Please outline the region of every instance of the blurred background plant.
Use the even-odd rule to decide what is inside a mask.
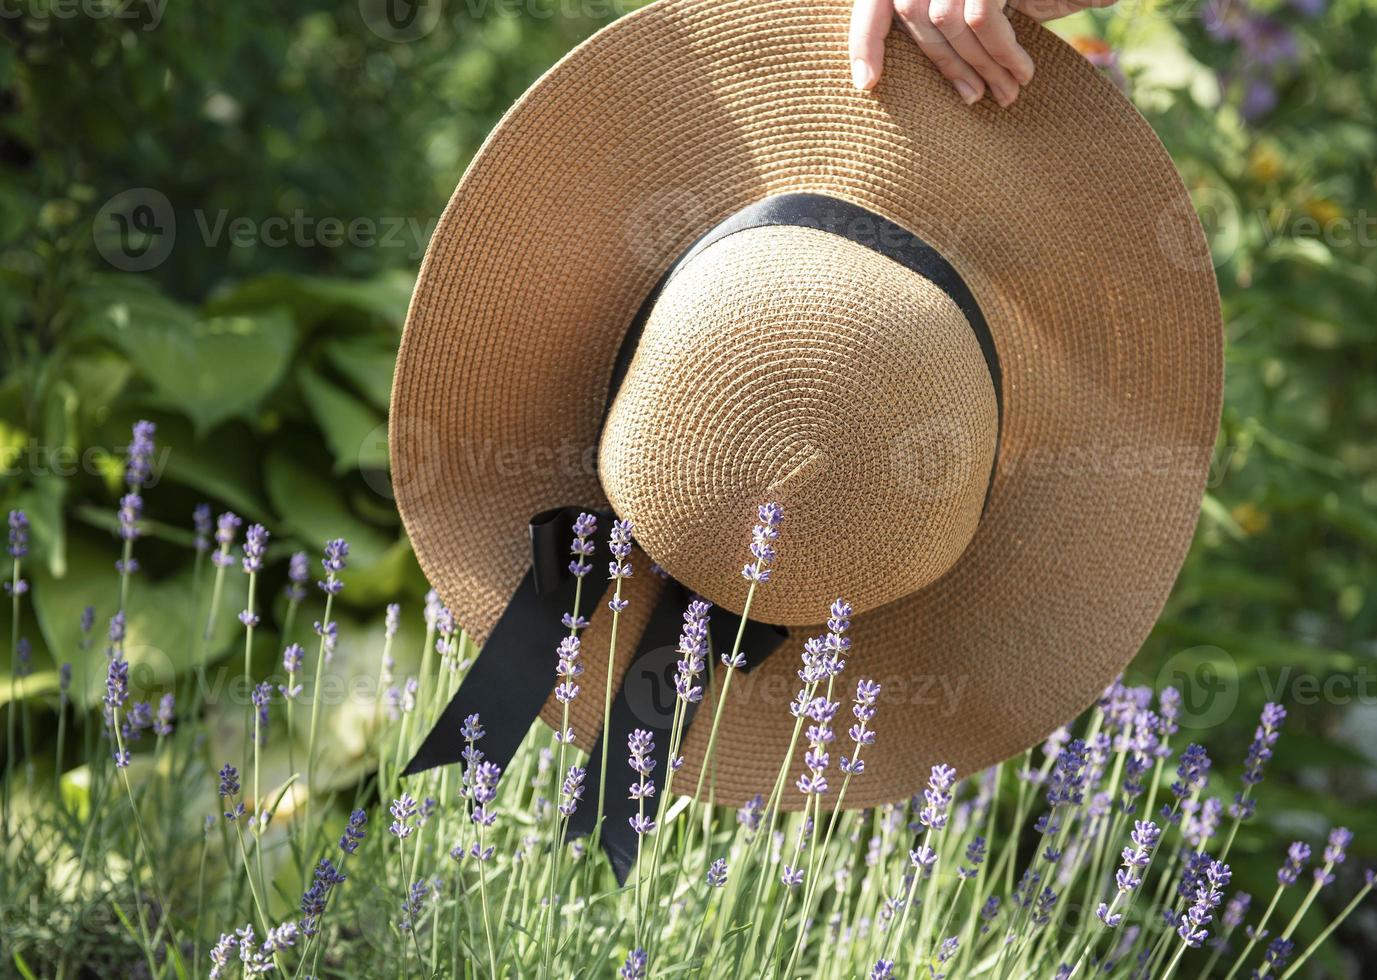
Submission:
[[[102,617],[115,610],[108,559],[131,420],[154,419],[161,445],[141,548],[145,589],[164,589],[139,641],[169,654],[162,671],[179,675],[231,651],[233,628],[195,645],[190,531],[192,506],[205,499],[273,532],[263,595],[279,595],[289,553],[343,535],[354,549],[345,613],[379,632],[385,603],[425,591],[388,493],[385,416],[393,359],[412,279],[430,229],[465,164],[505,107],[554,60],[621,10],[616,4],[425,4],[410,24],[387,19],[381,3],[63,5],[31,0],[0,17],[0,344],[0,510],[23,508],[31,520],[35,672],[24,687],[41,737],[50,737],[58,662],[76,648],[81,607],[109,592]],[[1377,5],[1370,0],[1184,3],[1125,0],[1116,8],[1059,21],[1056,28],[1121,85],[1153,124],[1180,168],[1211,238],[1228,327],[1228,391],[1216,462],[1195,545],[1163,619],[1129,677],[1183,687],[1186,725],[1206,731],[1220,758],[1241,758],[1263,701],[1283,700],[1291,712],[1289,752],[1278,758],[1259,818],[1239,835],[1235,881],[1263,893],[1274,855],[1292,833],[1341,822],[1369,842],[1377,832],[1377,445],[1377,185]],[[1332,971],[1377,951],[1368,911],[1325,962]],[[264,612],[264,633],[280,628],[284,600]],[[6,647],[0,701],[11,697]]]

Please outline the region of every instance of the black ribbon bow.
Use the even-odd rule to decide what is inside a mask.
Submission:
[[[558,644],[570,634],[561,617],[571,612],[577,580],[568,567],[577,508],[562,508],[537,514],[529,523],[533,562],[459,688],[404,770],[404,776],[460,761],[465,742],[459,732],[466,717],[478,713],[486,732],[479,745],[486,760],[506,769],[555,686]],[[669,763],[669,743],[676,696],[674,680],[682,615],[693,595],[671,578],[661,591],[612,705],[609,726],[592,747],[584,785],[591,790],[568,821],[569,840],[591,835],[595,827],[603,738],[610,738],[600,841],[620,884],[625,882],[635,862],[639,840],[629,821],[638,808],[628,794],[636,777],[625,757],[628,737],[638,728],[652,733],[654,768],[660,786]],[[743,670],[753,670],[788,636],[784,629],[748,620],[742,637]],[[741,623],[740,616],[714,607],[708,620],[713,652],[729,652]],[[598,552],[607,555],[612,513],[588,510],[599,518],[593,539]],[[691,722],[696,705],[688,704],[684,728]],[[591,615],[612,614],[600,605]]]

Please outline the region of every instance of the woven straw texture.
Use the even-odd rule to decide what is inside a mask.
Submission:
[[[868,611],[856,617],[846,685],[868,676],[883,683],[875,744],[846,801],[856,808],[901,798],[920,788],[935,761],[969,772],[1018,752],[1085,708],[1136,652],[1161,609],[1192,536],[1221,404],[1222,334],[1210,258],[1186,193],[1152,131],[1112,86],[1055,36],[1015,14],[1016,31],[1039,71],[1014,107],[964,106],[911,42],[892,37],[882,82],[872,94],[850,88],[844,0],[803,5],[763,0],[660,0],[587,40],[530,89],[491,135],[453,196],[424,259],[399,356],[390,424],[394,490],[419,560],[437,590],[479,641],[492,627],[529,561],[525,522],[552,505],[604,503],[604,484],[641,523],[639,540],[679,578],[738,609],[754,503],[736,496],[778,486],[786,504],[777,579],[759,591],[753,614],[766,621],[800,623],[833,574]],[[813,249],[796,229],[771,242],[790,265],[758,281],[792,294],[795,367],[813,355],[829,362],[790,387],[784,374],[761,368],[745,386],[694,371],[685,354],[738,373],[769,357],[771,340],[744,320],[751,297],[687,281],[659,307],[604,437],[603,481],[595,463],[607,387],[622,335],[654,282],[695,238],[748,203],[794,190],[829,194],[877,212],[933,244],[963,276],[987,318],[1002,362],[1004,414],[990,500],[972,533],[969,480],[989,442],[989,391],[939,298],[836,243]],[[789,739],[798,649],[815,628],[800,627],[763,668],[734,680],[716,752],[714,793],[734,805],[769,787]],[[938,413],[965,439],[951,496],[897,503],[914,489],[879,465],[914,418],[923,453],[942,452],[922,418]],[[606,607],[584,637],[587,671],[572,721],[585,748],[600,728]],[[886,349],[908,325],[943,345],[944,376],[896,380]],[[620,641],[621,672],[659,585],[641,556]],[[704,266],[737,283],[770,262],[739,232]],[[728,350],[671,334],[692,329],[675,297],[710,306]],[[870,415],[852,429],[806,397],[835,376],[826,394]],[[854,378],[879,375],[895,391],[924,391],[910,406],[855,387]],[[692,726],[680,785],[696,780],[708,725]],[[824,486],[841,507],[830,535],[813,503]],[[676,405],[657,429],[637,413]],[[850,261],[859,280],[845,286],[833,266]],[[794,433],[751,420],[801,419]],[[652,359],[683,370],[655,381]],[[917,527],[945,531],[940,541],[915,537]],[[771,399],[802,399],[791,415]],[[802,502],[795,536],[789,497]]]

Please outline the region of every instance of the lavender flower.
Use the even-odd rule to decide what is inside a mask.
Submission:
[[[1187,911],[1177,928],[1178,935],[1191,947],[1200,947],[1208,936],[1207,927],[1223,897],[1223,890],[1230,882],[1231,872],[1229,866],[1218,861],[1211,861],[1196,885],[1195,902]]]
[[[1314,873],[1314,879],[1317,884],[1322,887],[1329,885],[1335,880],[1331,872],[1333,867],[1344,862],[1347,849],[1353,838],[1352,832],[1345,827],[1337,827],[1330,832],[1326,847],[1323,853],[1324,864],[1321,868],[1317,868]]]
[[[629,558],[632,545],[633,523],[628,520],[614,520],[610,536],[610,549],[614,559],[608,564],[609,580],[616,582],[619,588],[622,580],[632,576],[633,570]],[[628,600],[614,596],[609,602],[609,607],[614,614],[623,611],[628,604]]]
[[[33,670],[32,659],[32,649],[30,641],[25,637],[20,637],[17,642],[15,652],[15,661],[13,667],[13,673],[16,678],[25,678],[31,675]]]
[[[792,889],[802,884],[806,873],[802,867],[794,868],[786,864],[783,867],[780,880],[787,887]]]
[[[238,794],[241,788],[238,778],[238,771],[231,765],[226,763],[219,772],[219,796],[223,799],[228,799]]]
[[[1122,922],[1123,914],[1113,912],[1120,900],[1126,897],[1140,885],[1160,836],[1160,830],[1156,824],[1150,821],[1135,821],[1135,827],[1129,836],[1134,847],[1125,847],[1122,852],[1122,867],[1116,874],[1117,893],[1114,898],[1112,904],[1100,903],[1097,909],[1097,917],[1109,928],[1115,928]]]
[[[585,767],[575,765],[570,766],[561,786],[561,801],[558,807],[559,812],[566,817],[572,816],[582,798],[584,790],[584,781],[587,771]]]
[[[1182,754],[1177,767],[1178,780],[1172,784],[1171,790],[1179,802],[1204,788],[1207,781],[1211,764],[1209,757],[1203,746],[1191,743]],[[1173,823],[1179,820],[1179,816],[1175,816]]]
[[[554,691],[555,698],[562,704],[568,705],[578,694],[581,687],[574,681],[585,671],[580,659],[580,639],[572,635],[562,639],[557,649],[558,655],[556,673],[560,680]],[[556,734],[562,741],[564,732]]]
[[[402,916],[399,922],[399,929],[405,932],[413,929],[416,922],[424,912],[424,906],[428,885],[424,880],[416,880],[409,889],[402,903]]]
[[[309,938],[319,933],[320,918],[324,913],[331,890],[345,881],[346,875],[337,869],[328,858],[322,858],[314,870],[312,883],[303,895],[300,905],[302,916],[300,927],[301,933]]]
[[[16,509],[10,511],[8,515],[8,552],[12,559],[18,560],[26,556],[28,552],[28,539],[29,523],[26,514],[23,510]]]
[[[708,627],[711,604],[699,598],[690,602],[683,616],[683,623],[678,648],[681,658],[677,662],[675,688],[677,696],[687,703],[696,703],[702,700],[703,690],[696,680],[705,668],[705,658],[708,647]]]
[[[217,549],[210,560],[218,567],[227,567],[233,564],[233,559],[229,553],[229,548],[233,543],[238,527],[242,524],[242,520],[235,514],[227,511],[221,514],[217,519],[215,538]]]
[[[470,820],[481,827],[491,826],[496,818],[496,813],[489,807],[496,795],[497,785],[502,771],[500,767],[490,762],[485,761],[478,764],[473,772],[471,793],[474,804]]]
[[[649,756],[655,747],[652,732],[642,729],[635,729],[628,737],[629,765],[639,776],[639,780],[630,787],[629,798],[639,800],[653,798],[656,786],[650,776],[656,765],[656,761]],[[640,822],[646,829],[638,829],[637,833],[646,833],[653,829],[654,823],[643,818]],[[633,817],[633,828],[637,824]]]
[[[1270,942],[1264,955],[1264,964],[1266,971],[1275,974],[1284,968],[1289,961],[1294,949],[1294,942],[1288,938],[1279,937]]]
[[[1247,754],[1241,779],[1245,788],[1236,794],[1234,803],[1230,808],[1230,815],[1239,820],[1251,818],[1256,803],[1249,798],[1250,789],[1262,781],[1265,764],[1273,756],[1273,747],[1279,737],[1280,727],[1286,716],[1286,709],[1280,704],[1269,702],[1263,708],[1259,723]]]
[[[153,730],[158,737],[166,737],[172,735],[174,731],[175,711],[175,696],[171,693],[164,693],[160,699],[156,718],[153,725]]]
[[[417,812],[417,803],[410,795],[404,792],[400,798],[395,800],[390,807],[390,812],[394,819],[393,823],[388,828],[390,833],[400,840],[404,840],[414,832],[415,828],[410,822]]]
[[[65,706],[71,700],[69,695],[73,672],[71,662],[64,662],[59,669],[59,682],[60,698],[61,704]]]
[[[717,858],[710,865],[706,875],[706,883],[713,888],[719,888],[724,886],[728,879],[728,865],[725,858]]]
[[[644,950],[637,948],[629,952],[623,965],[619,971],[619,976],[624,980],[645,980],[648,960]]]
[[[82,644],[82,649],[89,649],[90,641],[90,635],[94,627],[95,615],[95,607],[88,605],[83,608],[80,623],[80,630],[83,635]]]
[[[925,805],[919,813],[919,822],[930,831],[940,831],[945,829],[953,796],[952,790],[956,776],[956,770],[952,767],[942,764],[932,767],[929,781],[924,793]]]
[[[592,566],[588,560],[594,554],[595,546],[591,538],[596,532],[597,524],[596,515],[581,513],[573,522],[574,541],[571,543],[570,552],[573,557],[568,566],[570,573],[579,578],[586,576],[591,570]],[[565,622],[566,627],[574,628],[571,623]]]
[[[759,829],[764,809],[764,800],[762,794],[757,794],[737,810],[737,822],[749,832],[753,832]]]
[[[304,662],[304,651],[300,644],[292,643],[283,650],[283,667],[288,675],[288,685],[279,685],[279,690],[285,700],[295,700],[303,690],[303,685],[292,683],[295,678],[295,674],[302,670]]]
[[[290,557],[288,565],[288,582],[285,588],[285,594],[289,602],[298,603],[306,598],[306,584],[310,578],[309,563],[309,556],[305,551],[294,552]]]
[[[251,701],[257,713],[257,721],[259,744],[265,744],[267,739],[267,726],[269,722],[269,710],[273,688],[270,682],[264,681],[255,686],[251,694]]]
[[[200,503],[194,507],[192,516],[194,535],[193,543],[196,551],[202,554],[210,550],[212,529],[212,513],[209,503]]]
[[[340,849],[347,854],[353,854],[366,835],[367,813],[361,809],[353,810],[344,832],[339,842]]]
[[[1295,884],[1309,859],[1311,855],[1311,847],[1304,842],[1296,841],[1289,846],[1286,860],[1277,873],[1277,880],[1281,886],[1288,887]]]
[[[345,539],[332,539],[326,542],[321,563],[326,573],[325,580],[317,583],[318,587],[328,595],[336,595],[342,591],[343,583],[336,577],[346,567],[349,547]]]
[[[104,705],[112,711],[124,707],[129,697],[128,684],[129,663],[121,657],[116,657],[108,663],[106,693],[103,700]]]
[[[894,980],[894,961],[886,959],[877,960],[869,974],[869,980]]]
[[[968,865],[958,868],[958,877],[962,879],[972,879],[978,874],[979,866],[984,862],[986,855],[987,842],[985,837],[976,835],[966,847],[965,855]]]
[[[743,577],[753,584],[764,584],[770,581],[772,571],[770,567],[776,559],[774,543],[778,538],[783,515],[782,509],[778,503],[765,503],[758,508],[758,522],[753,529],[750,550],[755,561],[744,566],[742,572]]]
[[[246,530],[243,551],[242,567],[245,573],[254,574],[261,572],[263,560],[267,545],[269,534],[261,524],[253,524]]]
[[[139,537],[140,531],[138,524],[142,514],[143,502],[141,497],[136,493],[131,492],[121,497],[118,513],[119,527],[119,537],[126,541],[134,541]],[[131,568],[131,572],[137,569]]]
[[[132,493],[146,485],[151,475],[151,465],[155,447],[153,437],[156,430],[155,424],[146,420],[140,420],[133,425],[131,442],[128,447],[125,471],[125,480]]]

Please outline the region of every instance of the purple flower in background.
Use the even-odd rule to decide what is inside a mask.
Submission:
[[[1229,866],[1218,861],[1210,861],[1196,884],[1194,904],[1188,909],[1177,928],[1178,935],[1191,947],[1200,947],[1209,934],[1206,928],[1212,919],[1213,913],[1223,899],[1223,890],[1230,882],[1231,872]]]
[[[229,551],[242,520],[235,514],[227,511],[218,516],[216,524],[215,539],[217,549],[210,560],[218,567],[227,567],[235,563]]]
[[[83,635],[82,648],[85,649],[89,647],[91,634],[94,626],[95,616],[95,610],[93,606],[87,605],[83,609],[80,621],[80,628]]]
[[[385,629],[385,638],[395,638],[400,624],[400,605],[395,603],[387,605],[385,609],[384,625]]]
[[[128,447],[125,471],[125,480],[130,490],[136,492],[147,483],[151,476],[151,465],[155,447],[153,437],[156,430],[155,424],[146,420],[140,420],[133,425],[131,442]]]
[[[770,567],[776,559],[774,543],[778,538],[783,515],[782,507],[777,503],[765,503],[758,508],[758,522],[753,528],[750,550],[755,561],[744,566],[742,572],[743,577],[753,584],[764,584],[770,581],[772,571]]]
[[[616,582],[619,588],[622,580],[632,576],[633,570],[629,558],[632,545],[633,523],[628,520],[614,520],[610,536],[610,549],[614,559],[608,564],[609,580]],[[609,607],[615,614],[623,611],[628,604],[628,600],[614,596],[609,602]]]
[[[128,684],[128,674],[129,664],[121,657],[116,657],[108,663],[106,693],[103,700],[104,705],[113,711],[124,707],[129,697]]]
[[[110,621],[107,635],[112,648],[118,649],[123,644],[126,634],[126,620],[124,612],[120,611],[113,616]]]
[[[345,853],[350,854],[354,853],[366,835],[367,813],[361,809],[357,809],[352,812],[343,834],[339,842],[340,849]]]
[[[323,653],[326,663],[331,663],[338,640],[338,624],[333,620],[325,623],[319,621],[313,622],[313,630],[322,640]]]
[[[331,539],[325,543],[321,564],[326,574],[325,580],[317,583],[319,588],[329,595],[336,595],[343,590],[343,583],[336,576],[346,568],[349,547],[345,539]]]
[[[241,788],[238,778],[238,771],[231,765],[226,763],[219,772],[219,796],[223,799],[231,798],[239,793]]]
[[[1345,827],[1337,827],[1330,832],[1326,847],[1323,853],[1324,865],[1314,871],[1314,881],[1322,887],[1329,885],[1335,880],[1331,872],[1333,867],[1344,862],[1347,849],[1353,838],[1352,832]]]
[[[171,693],[164,693],[160,699],[157,713],[153,726],[154,733],[160,737],[166,737],[172,735],[174,731],[175,713],[175,696]]]
[[[210,550],[212,529],[212,513],[209,503],[200,503],[194,507],[192,516],[194,536],[193,542],[195,550],[199,553],[204,553]]]
[[[140,533],[138,523],[142,514],[143,502],[141,497],[136,493],[131,492],[126,494],[121,498],[118,513],[120,539],[128,541],[133,541],[137,539]]]
[[[1244,764],[1244,771],[1241,778],[1246,789],[1236,795],[1234,804],[1230,807],[1230,815],[1240,819],[1246,819],[1252,816],[1255,804],[1246,797],[1247,791],[1262,781],[1265,764],[1272,758],[1274,746],[1279,737],[1280,727],[1286,716],[1286,710],[1282,705],[1269,702],[1264,707]]]
[[[32,647],[27,637],[20,637],[17,642],[15,652],[15,661],[13,667],[13,675],[17,678],[25,678],[31,675],[33,670],[32,661]]]
[[[1211,762],[1207,753],[1203,746],[1192,743],[1183,752],[1178,763],[1177,772],[1178,779],[1171,786],[1171,791],[1179,802],[1204,788],[1208,780]],[[1170,816],[1173,822],[1180,822],[1180,812],[1173,813],[1171,808],[1164,807],[1163,813]]]
[[[267,728],[269,720],[269,707],[274,686],[269,681],[264,681],[255,686],[251,694],[251,701],[257,713],[258,739],[260,744],[266,744],[267,738]]]
[[[300,644],[292,643],[285,648],[283,654],[283,667],[288,674],[299,672],[303,666],[304,658],[304,651]]]
[[[728,879],[728,865],[725,858],[717,858],[710,865],[706,875],[706,882],[709,887],[716,888],[724,887]]]
[[[1281,886],[1288,887],[1295,884],[1309,859],[1311,855],[1311,847],[1303,842],[1296,841],[1289,846],[1286,860],[1277,873],[1277,880]]]
[[[425,900],[428,889],[428,883],[422,879],[413,883],[402,903],[402,916],[397,927],[403,931],[411,930],[424,911]]]
[[[310,577],[309,562],[309,556],[305,551],[293,552],[290,557],[288,567],[288,582],[285,588],[285,594],[289,602],[298,603],[304,600],[307,594],[306,585]]]
[[[390,807],[390,812],[394,819],[393,823],[388,828],[390,833],[401,841],[413,834],[415,828],[411,825],[411,821],[417,812],[417,805],[415,800],[408,794],[404,792],[401,797],[395,800]]]
[[[555,697],[562,704],[568,705],[578,694],[581,687],[574,681],[585,671],[580,659],[580,639],[572,635],[561,639],[557,649],[557,662],[556,673],[560,680],[554,690]]]
[[[869,974],[869,980],[894,980],[894,960],[878,959]]]
[[[69,702],[69,694],[72,678],[72,664],[69,662],[65,662],[59,667],[60,695],[61,703],[64,705]]]
[[[561,786],[561,801],[558,807],[559,812],[566,817],[572,816],[582,798],[584,791],[584,782],[586,775],[587,768],[575,765],[570,766]]]
[[[254,524],[249,526],[245,533],[242,564],[243,570],[249,574],[261,573],[263,560],[269,538],[269,534],[261,524]]]
[[[624,980],[645,980],[648,960],[644,950],[637,948],[629,952],[623,965],[619,971],[619,976]]]
[[[1088,761],[1088,750],[1085,741],[1081,739],[1073,739],[1057,757],[1047,785],[1046,799],[1049,806],[1054,808],[1064,804],[1079,806],[1084,800],[1084,783]]]
[[[786,864],[783,868],[780,879],[785,886],[792,889],[802,884],[804,880],[805,874],[803,867],[794,868]]]
[[[737,810],[737,822],[749,832],[758,831],[763,813],[764,801],[762,794],[757,794]]]
[[[28,539],[29,523],[25,511],[18,509],[8,511],[8,553],[12,558],[17,560],[26,556],[28,551]]]

